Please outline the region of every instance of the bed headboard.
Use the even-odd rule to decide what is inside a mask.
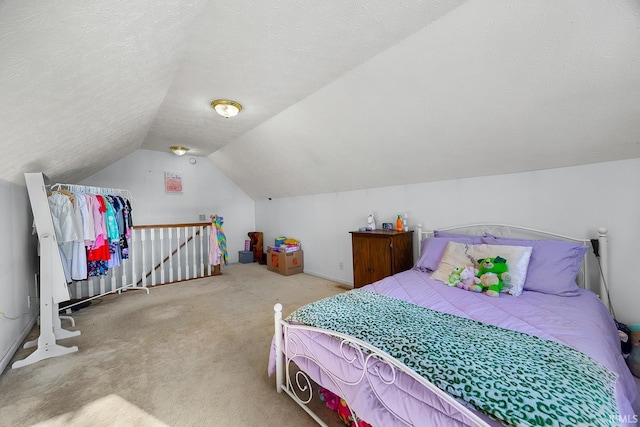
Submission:
[[[607,290],[608,276],[608,240],[607,229],[603,227],[597,230],[597,235],[593,237],[573,237],[551,232],[518,226],[502,224],[471,224],[442,228],[436,230],[464,234],[481,236],[488,234],[499,237],[504,237],[534,240],[547,239],[561,240],[580,243],[592,248],[592,240],[598,240],[599,263],[592,249],[587,250],[577,280],[579,286],[597,293],[606,307],[610,310],[609,298]],[[417,227],[418,241],[418,258],[422,247],[422,239],[434,236],[434,229],[424,229],[419,223]]]

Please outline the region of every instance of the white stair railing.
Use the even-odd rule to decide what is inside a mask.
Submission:
[[[134,229],[141,232],[146,230],[150,237],[146,241],[146,256],[150,261],[150,265],[144,268],[144,277],[148,279],[152,286],[210,276],[210,271],[205,270],[204,266],[208,264],[210,223],[191,223],[182,224],[139,226]],[[145,282],[138,279],[138,285]]]
[[[153,286],[211,276],[212,270],[208,260],[211,223],[191,223],[187,224],[152,225],[134,226],[130,243],[130,255],[119,267],[111,268],[105,276],[91,277],[86,280],[74,282],[69,288],[73,299],[80,299],[84,300],[98,297],[109,293],[132,289],[143,289],[148,291],[148,286]]]

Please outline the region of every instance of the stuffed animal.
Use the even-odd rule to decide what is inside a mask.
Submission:
[[[463,271],[463,267],[455,267],[450,274],[448,280],[447,284],[452,287],[457,286],[460,282],[461,279],[460,274]]]
[[[511,281],[511,276],[508,272],[507,260],[499,256],[493,258],[486,258],[478,260],[478,263],[480,268],[476,277],[480,279],[480,283],[475,284],[471,287],[471,291],[478,292],[486,291],[487,296],[498,297],[500,292],[505,285],[509,285]]]
[[[456,287],[469,291],[475,285],[481,283],[480,277],[477,277],[479,270],[472,266],[465,266],[462,270],[459,275],[460,279],[459,283],[457,283]]]

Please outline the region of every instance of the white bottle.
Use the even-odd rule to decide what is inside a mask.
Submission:
[[[376,230],[376,226],[374,216],[375,215],[371,214],[368,217],[367,224],[368,222],[367,228],[371,230],[371,231]]]

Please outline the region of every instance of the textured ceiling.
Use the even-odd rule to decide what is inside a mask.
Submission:
[[[423,28],[458,6],[465,0],[392,2],[383,0],[369,1],[324,2],[313,0],[280,0],[267,2],[209,2],[201,11],[199,20],[192,26],[184,57],[144,142],[143,148],[163,150],[177,142],[190,148],[194,154],[207,155],[237,139],[240,135],[272,118],[358,65]],[[226,98],[236,100],[245,106],[240,117],[230,120],[217,116],[210,107],[211,99]]]
[[[43,171],[55,180],[72,182],[81,180],[139,148],[166,151],[170,145],[187,145],[193,154],[208,157],[252,198],[281,197],[540,169],[640,157],[640,3],[636,0],[575,0],[571,1],[479,0],[390,2],[386,0],[329,2],[283,0],[269,2],[74,0],[63,2],[0,0],[0,145],[21,150],[5,150],[0,162],[0,179],[20,183],[25,171]],[[214,98],[231,98],[245,105],[240,115],[228,120],[215,115],[209,104]]]
[[[0,2],[0,142],[3,147],[20,147],[5,151],[0,161],[0,179],[24,183],[23,172],[43,171],[53,179],[72,182],[85,178],[140,147],[179,65],[189,28],[202,9],[197,2],[144,0],[133,2],[122,0],[70,0],[62,2],[5,0]]]

